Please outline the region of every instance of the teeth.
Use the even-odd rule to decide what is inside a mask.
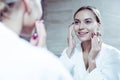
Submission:
[[[77,33],[82,35],[87,33],[89,32],[79,32]]]
[[[82,34],[86,34],[84,33],[79,33]]]

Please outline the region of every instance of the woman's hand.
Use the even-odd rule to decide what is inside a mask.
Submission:
[[[68,46],[67,51],[66,51],[69,58],[71,57],[73,49],[75,48],[76,44],[73,33],[74,31],[73,27],[74,29],[74,24],[71,24],[69,27],[68,36],[67,40],[68,42]]]
[[[102,42],[101,37],[101,35],[95,34],[93,32],[91,40],[91,49],[89,53],[88,59],[89,63],[89,71],[92,71],[96,66],[95,60],[97,56],[101,49]]]
[[[31,38],[30,43],[36,46],[40,46],[46,48],[46,34],[45,25],[44,27],[43,21],[36,21],[35,23],[36,29],[36,33],[33,33],[33,36]]]

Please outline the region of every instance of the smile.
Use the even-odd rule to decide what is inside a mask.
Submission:
[[[89,33],[87,32],[78,32],[78,35],[81,37],[85,36],[85,35]]]

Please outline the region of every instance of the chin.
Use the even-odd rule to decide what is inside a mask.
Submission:
[[[79,36],[79,40],[82,42],[91,40],[89,39],[91,38],[84,37],[80,38]]]

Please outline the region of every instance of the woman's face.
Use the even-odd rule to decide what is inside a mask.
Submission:
[[[74,27],[75,33],[79,39],[79,40],[84,41],[90,40],[92,36],[93,33],[97,33],[97,31],[98,31],[100,27],[100,23],[97,22],[95,16],[91,11],[86,9],[86,10],[79,11],[75,16],[74,21]]]

